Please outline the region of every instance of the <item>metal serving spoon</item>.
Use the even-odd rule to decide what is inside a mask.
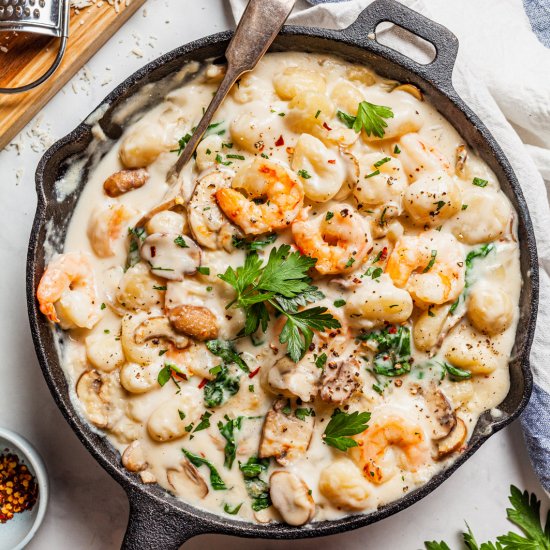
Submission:
[[[245,73],[254,69],[276,37],[293,8],[297,0],[250,0],[241,18],[234,35],[227,48],[225,55],[228,63],[226,73],[217,91],[192,135],[175,164],[168,173],[168,181],[172,186],[165,196],[164,201],[144,215],[138,222],[136,227],[142,227],[158,212],[171,209],[177,205],[184,205],[185,201],[182,195],[184,182],[180,180],[179,175],[181,171],[191,158],[212,120],[217,110],[237,80]]]

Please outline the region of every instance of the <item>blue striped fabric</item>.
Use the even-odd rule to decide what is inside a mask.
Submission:
[[[542,44],[550,49],[550,0],[523,0],[524,8],[529,19],[534,33]],[[311,0],[311,3],[318,3],[314,0]]]

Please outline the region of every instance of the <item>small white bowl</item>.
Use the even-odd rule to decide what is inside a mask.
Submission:
[[[13,518],[5,523],[0,523],[0,550],[22,550],[35,535],[43,520],[47,506],[49,494],[49,486],[46,468],[42,459],[35,448],[23,437],[7,429],[0,427],[0,455],[7,451],[17,455],[35,477],[38,485],[38,500],[30,511],[15,514]]]

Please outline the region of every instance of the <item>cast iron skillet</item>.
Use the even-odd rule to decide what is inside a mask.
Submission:
[[[500,408],[504,414],[496,420],[487,413],[482,415],[465,450],[451,467],[432,478],[426,485],[371,513],[355,515],[333,521],[324,521],[300,528],[280,524],[254,525],[199,510],[175,498],[157,485],[145,485],[122,467],[118,453],[80,417],[71,400],[54,341],[59,337],[38,310],[35,292],[44,267],[44,248],[47,239],[46,224],[52,224],[59,229],[59,237],[52,245],[60,252],[73,209],[86,182],[87,169],[98,160],[86,150],[92,139],[90,124],[83,123],[48,150],[39,163],[36,175],[38,204],[29,246],[27,265],[27,297],[31,329],[40,365],[57,405],[81,441],[101,465],[127,492],[130,503],[130,518],[123,544],[124,549],[174,550],[191,537],[206,533],[218,533],[239,536],[284,539],[323,536],[362,527],[401,511],[432,492],[461,465],[494,433],[514,420],[525,407],[532,389],[532,376],[529,366],[529,354],[537,313],[538,279],[536,247],[532,225],[520,187],[510,165],[496,141],[478,118],[458,96],[453,88],[451,78],[458,47],[457,38],[445,28],[392,0],[375,0],[348,29],[340,31],[286,26],[271,49],[278,51],[295,50],[333,53],[358,62],[364,62],[386,77],[415,84],[493,169],[519,216],[518,228],[521,245],[521,269],[524,282],[520,302],[520,320],[510,364],[511,388]],[[146,84],[155,82],[177,70],[188,60],[202,60],[223,55],[232,32],[222,32],[183,46],[155,60],[134,74],[112,92],[104,101],[110,106],[101,118],[100,123],[108,138],[119,138],[122,129],[112,120],[113,110]],[[385,21],[395,23],[432,43],[437,51],[435,59],[428,65],[419,64],[372,39],[376,26]],[[55,182],[67,171],[67,160],[84,159],[87,163],[77,190],[60,201],[56,199]],[[152,104],[158,100],[153,89],[149,95]]]

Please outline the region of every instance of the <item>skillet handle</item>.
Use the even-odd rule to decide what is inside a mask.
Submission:
[[[374,49],[384,53],[384,55],[408,67],[425,79],[445,89],[452,86],[452,74],[458,51],[458,38],[445,27],[394,0],[375,0],[358,16],[357,20],[342,32],[360,42],[368,40],[371,45],[375,45]],[[432,44],[436,51],[435,58],[429,64],[422,64],[393,49],[367,37],[375,34],[376,27],[383,22],[389,22],[397,25],[422,38]]]
[[[183,517],[181,513],[176,513],[169,505],[158,502],[141,493],[128,491],[128,495],[130,503],[130,511],[127,529],[120,550],[177,550],[188,540],[197,535],[206,533],[196,522],[196,519],[191,517],[187,518]]]

